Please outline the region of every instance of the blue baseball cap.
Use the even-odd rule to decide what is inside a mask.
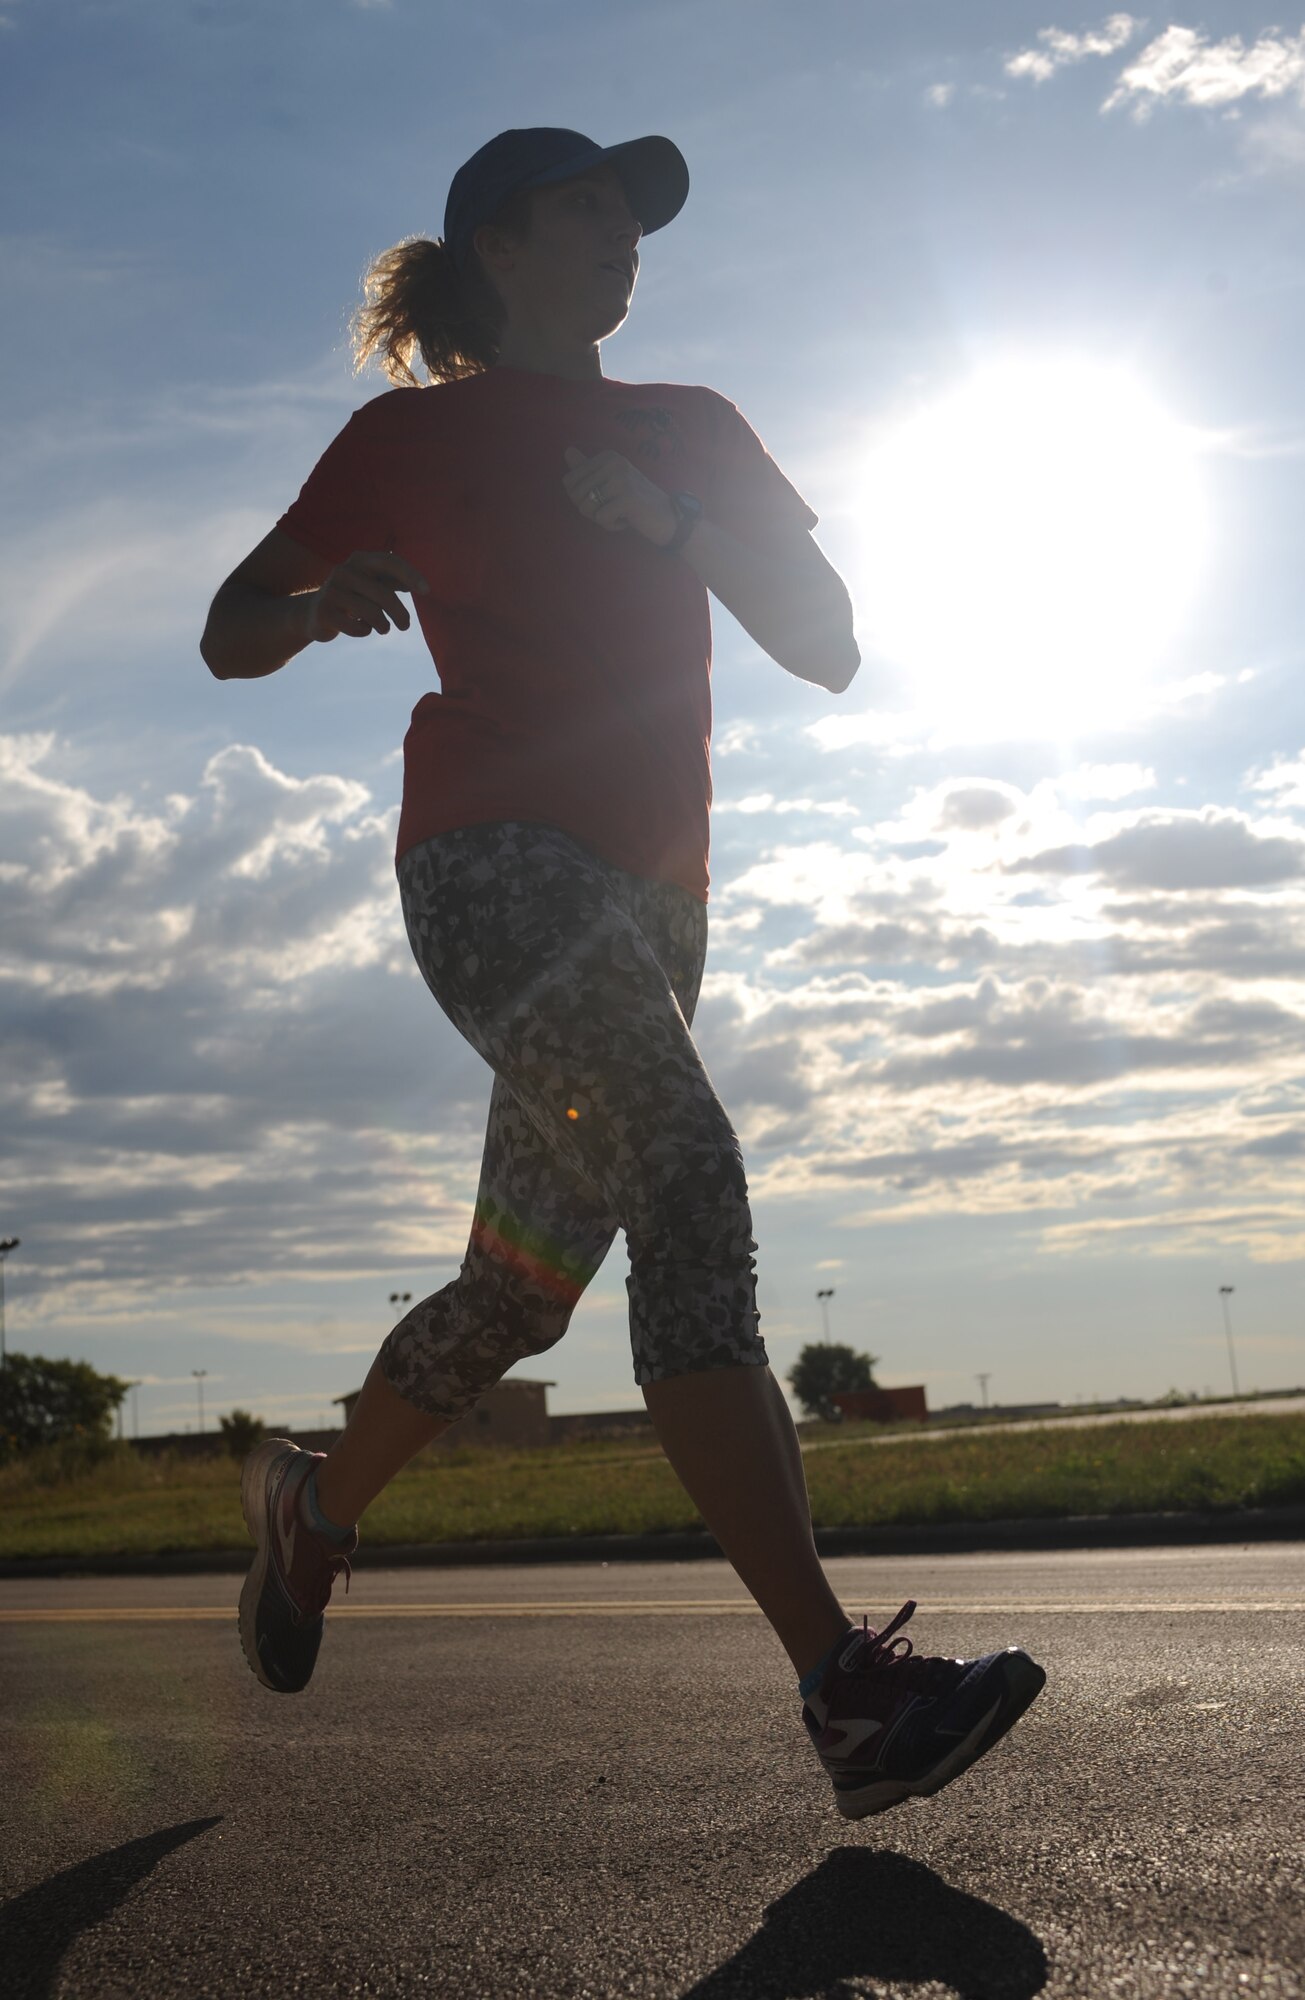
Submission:
[[[459,266],[465,266],[471,257],[473,232],[492,217],[502,203],[519,190],[572,179],[603,163],[611,166],[618,175],[630,207],[646,236],[672,220],[686,201],[689,185],[688,167],[678,148],[666,137],[649,136],[604,149],[579,132],[559,128],[523,128],[502,132],[483,146],[456,172],[447,195],[443,239]]]

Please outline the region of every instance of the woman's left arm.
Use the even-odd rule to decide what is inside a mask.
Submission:
[[[768,656],[795,676],[836,693],[846,690],[861,663],[853,631],[853,608],[845,584],[806,530],[797,528],[761,552],[743,544],[705,518],[695,524],[680,554]]]
[[[791,674],[836,693],[846,689],[861,664],[853,631],[853,608],[845,584],[803,527],[772,531],[763,549],[743,544],[707,518],[699,518],[681,549],[667,561],[686,561],[762,650]],[[574,446],[567,448],[563,484],[577,510],[598,527],[612,532],[633,529],[660,548],[671,542],[679,521],[668,494],[620,454],[609,450],[590,457]]]

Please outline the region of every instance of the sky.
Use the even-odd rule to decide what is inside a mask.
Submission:
[[[393,0],[0,0],[0,253],[8,302],[0,443],[0,1235],[22,1239],[6,1266],[7,1344],[132,1378],[141,1433],[185,1426],[238,1406],[279,1427],[319,1423],[362,1378],[392,1319],[391,1292],[429,1293],[456,1275],[469,1225],[491,1078],[421,986],[404,937],[392,867],[405,725],[436,672],[417,632],[311,649],[269,681],[217,683],[197,653],[213,591],[273,524],[349,414],[388,385],[352,371],[346,328],[369,260],[410,234],[438,235],[453,171],[499,129],[562,124],[607,143],[663,132],[686,154],[693,185],[681,216],[646,242],[631,317],[602,351],[609,377],[706,383],[736,402],[821,519],[814,535],[851,590],[863,667],[840,696],[788,676],[717,606],[711,944],[694,1037],[742,1141],[754,1209],[762,1332],[778,1376],[825,1336],[876,1356],[884,1383],[925,1385],[931,1402],[1063,1400],[1231,1387],[1223,1285],[1241,1389],[1305,1381],[1305,492],[1305,26],[1232,4],[1150,16],[959,0],[632,0],[458,7]],[[550,1382],[553,1411],[636,1407],[619,1237],[560,1345],[513,1372]]]

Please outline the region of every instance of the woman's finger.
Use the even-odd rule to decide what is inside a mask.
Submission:
[[[384,610],[403,631],[409,628],[410,614],[393,588],[380,577],[366,570],[346,567],[342,577],[348,579],[347,588],[368,605]]]

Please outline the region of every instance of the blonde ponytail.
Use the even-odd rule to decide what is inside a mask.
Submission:
[[[467,270],[460,270],[443,240],[412,236],[377,256],[368,268],[363,281],[366,304],[356,307],[349,325],[356,373],[375,355],[391,384],[402,387],[421,386],[412,366],[419,355],[431,384],[450,382],[483,372],[497,361],[504,316],[501,301],[473,250]],[[494,225],[524,237],[530,227],[529,191],[512,198],[492,219]]]

